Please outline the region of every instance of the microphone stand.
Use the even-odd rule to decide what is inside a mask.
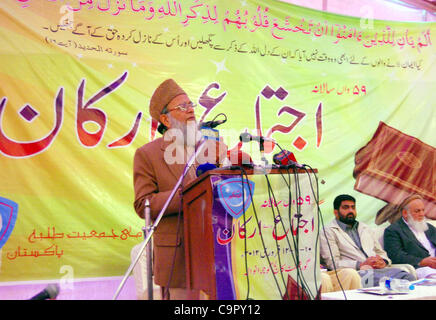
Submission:
[[[254,169],[256,173],[267,174],[267,171],[271,169],[273,167],[269,166],[268,161],[265,156],[264,149],[264,141],[263,137],[260,137],[259,140],[259,145],[261,157],[261,161],[263,162],[263,166],[259,167],[261,168],[255,167],[254,168]]]
[[[120,292],[124,286],[126,281],[128,277],[139,260],[140,256],[141,256],[143,251],[149,242],[154,232],[169,204],[175,195],[190,167],[194,162],[198,154],[203,151],[205,144],[206,139],[202,138],[200,141],[200,144],[196,151],[192,155],[185,166],[184,171],[177,182],[172,191],[166,202],[162,208],[158,216],[151,227],[150,226],[143,244],[140,249],[138,254],[127,270],[113,298],[115,301],[118,297]]]
[[[262,161],[264,161],[265,167],[268,163],[268,162],[266,158],[265,159],[264,148],[264,141],[263,137],[260,137],[259,141],[259,145],[261,156]]]
[[[153,300],[153,280],[152,257],[152,241],[151,241],[147,244],[146,251],[146,260],[147,280],[148,300]],[[149,201],[150,200],[146,199],[145,206],[145,216],[144,214],[145,220],[144,235],[146,238],[148,234],[151,233],[152,227],[151,221],[150,206]]]

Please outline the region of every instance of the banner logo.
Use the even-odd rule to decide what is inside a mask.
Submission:
[[[219,199],[224,208],[225,208],[226,212],[236,219],[240,217],[250,207],[251,203],[251,198],[250,194],[253,195],[254,193],[254,188],[255,184],[251,181],[246,179],[236,178],[232,178],[223,181],[217,184],[217,187]]]
[[[0,197],[0,250],[9,238],[10,234],[11,234],[16,222],[18,211],[18,204],[6,198]]]

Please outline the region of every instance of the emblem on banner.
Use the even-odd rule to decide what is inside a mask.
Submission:
[[[2,248],[9,238],[10,234],[11,234],[16,222],[18,211],[18,204],[11,200],[1,197],[0,198],[0,249]]]
[[[218,183],[217,188],[219,199],[226,211],[228,213],[236,219],[243,215],[244,212],[250,207],[251,203],[251,196],[254,192],[254,182],[246,179],[236,178],[230,178],[232,179],[227,179]]]

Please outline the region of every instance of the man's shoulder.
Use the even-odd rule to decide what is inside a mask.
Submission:
[[[340,229],[340,226],[338,224],[336,219],[334,219],[324,226],[324,228],[327,230],[336,229]]]
[[[160,149],[164,140],[163,141],[163,137],[162,137],[155,139],[145,144],[138,148],[136,152],[143,153],[153,152],[156,150]]]
[[[358,221],[359,227],[368,228],[372,228],[369,226],[370,225],[362,221]]]
[[[391,224],[387,227],[385,228],[384,235],[388,235],[388,238],[391,238],[392,236],[399,237],[406,237],[409,235],[406,230],[410,230],[406,223],[400,217],[400,219]]]
[[[431,220],[429,221],[431,222],[427,221],[427,225],[428,225],[430,230],[432,230],[432,232],[436,233],[436,224],[435,220]]]
[[[387,230],[388,230],[392,231],[401,229],[405,226],[404,221],[403,222],[401,217],[400,219],[399,219],[385,228]]]
[[[360,221],[358,221],[358,225],[357,229],[359,230],[359,233],[364,232],[370,232],[374,233],[375,229],[367,223]]]

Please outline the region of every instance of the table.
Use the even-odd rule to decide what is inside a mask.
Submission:
[[[415,285],[415,289],[406,294],[390,295],[379,295],[360,292],[359,289],[342,291],[331,292],[322,294],[321,297],[322,300],[436,300],[436,281],[433,279],[433,286]],[[418,280],[411,283],[417,284],[422,280]]]

